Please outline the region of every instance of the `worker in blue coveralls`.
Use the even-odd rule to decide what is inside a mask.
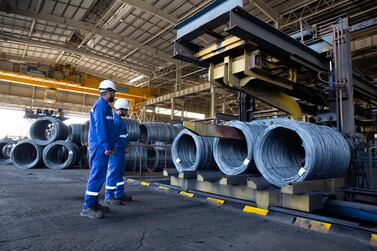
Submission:
[[[124,202],[133,200],[131,196],[125,195],[124,188],[124,181],[125,161],[125,157],[126,151],[128,144],[128,134],[127,129],[125,123],[122,118],[128,116],[129,102],[125,99],[117,99],[114,104],[115,110],[113,114],[114,119],[115,145],[114,151],[112,155],[110,155],[106,182],[105,203],[108,205],[122,205]]]
[[[114,102],[115,92],[117,91],[115,83],[110,80],[103,80],[99,86],[100,96],[94,105],[90,113],[90,124],[88,138],[88,147],[90,155],[90,171],[84,199],[84,206],[79,216],[95,219],[102,218],[105,212],[109,211],[109,207],[99,204],[98,199],[98,195],[105,181],[110,155],[113,154],[115,137],[114,136],[114,122],[112,110],[108,102]]]

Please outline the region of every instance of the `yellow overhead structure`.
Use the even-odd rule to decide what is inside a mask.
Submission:
[[[101,80],[88,76],[81,77],[79,82],[63,80],[59,80],[51,78],[29,75],[17,72],[10,71],[0,70],[0,81],[8,82],[13,83],[24,85],[34,86],[52,89],[62,90],[72,92],[85,94],[99,96],[98,87]],[[118,90],[116,94],[116,98],[124,98],[129,100],[133,103],[141,102],[149,99],[159,94],[159,88],[142,88],[116,83]]]

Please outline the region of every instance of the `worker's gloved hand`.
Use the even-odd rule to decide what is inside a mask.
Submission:
[[[129,148],[128,146],[125,150],[125,153],[128,153],[129,152]]]
[[[109,149],[110,150],[105,150],[105,155],[109,156],[110,155],[113,153],[113,150]]]

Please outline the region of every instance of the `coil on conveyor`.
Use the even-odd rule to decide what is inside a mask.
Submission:
[[[69,132],[68,126],[64,124],[61,120],[51,117],[43,117],[34,121],[31,126],[29,130],[30,138],[37,144],[43,146],[47,145],[55,141],[59,140],[63,140],[67,139]]]
[[[11,163],[10,155],[12,150],[16,144],[17,142],[11,139],[9,139],[5,138],[5,139],[0,140],[0,164],[6,165]]]
[[[351,154],[350,146],[344,137],[337,131],[329,127],[317,125],[305,122],[290,120],[281,120],[266,129],[257,144],[254,153],[254,159],[258,169],[265,179],[274,185],[280,187],[290,183],[298,182],[308,180],[342,177],[350,164]]]
[[[68,126],[69,132],[68,136],[67,141],[69,141],[77,145],[77,146],[81,146],[81,134],[83,130],[84,125],[82,124],[72,124]]]
[[[143,144],[148,144],[156,142],[156,141],[168,143],[172,143],[178,132],[182,130],[182,127],[160,122],[147,122],[140,125],[140,136],[141,142],[145,143]]]
[[[244,141],[241,140],[225,139],[216,138],[214,141],[213,148],[214,159],[222,172],[227,175],[238,175],[243,173],[247,173],[258,172],[255,165],[253,157],[253,152],[256,144],[261,135],[263,134],[264,128],[256,123],[252,122],[231,121],[227,126],[233,127],[238,129],[242,133],[244,137]]]
[[[50,144],[44,148],[42,156],[43,156],[43,160],[45,164],[48,168],[53,169],[59,170],[72,168],[80,159],[80,148],[75,144],[71,142],[67,141],[57,141]]]
[[[140,129],[139,124],[137,121],[137,120],[126,118],[128,119],[123,119],[123,120],[125,123],[127,130],[128,136],[128,140],[131,141],[138,141],[140,137]]]
[[[31,140],[25,140],[17,143],[14,147],[11,153],[11,160],[14,165],[19,168],[24,169],[29,169],[37,167],[42,166],[43,163],[42,158],[42,147]]]
[[[90,123],[89,119],[88,121],[86,121],[83,125],[80,137],[82,139],[80,139],[82,147],[83,146],[87,146],[88,144],[88,135]]]
[[[146,168],[148,172],[155,172],[162,171],[165,167],[168,168],[172,168],[173,164],[171,156],[171,147],[169,146],[164,145],[160,143],[154,146],[150,147],[147,148],[147,166]]]
[[[205,170],[213,170],[217,169],[217,167],[213,157],[213,144],[214,138],[210,137],[203,137],[195,134],[186,129],[184,129],[178,134],[173,142],[171,152],[173,162],[178,172],[188,171]]]
[[[139,143],[135,142],[130,142],[128,146],[128,151],[125,155],[125,170],[128,171],[137,171],[141,169],[142,171],[145,170],[147,163],[147,148]]]

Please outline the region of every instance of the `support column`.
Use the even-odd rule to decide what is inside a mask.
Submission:
[[[222,113],[226,114],[225,113],[226,109],[226,105],[225,101],[223,101],[222,106]]]
[[[215,108],[215,87],[213,83],[211,83],[210,92],[211,96],[210,111],[210,117],[213,118],[215,117],[215,111],[216,113]]]
[[[147,105],[143,104],[142,113],[142,123],[146,122],[146,106]]]
[[[181,112],[181,121],[184,121],[184,114],[186,107],[186,102],[184,99]]]
[[[174,98],[172,96],[171,101],[171,114],[170,119],[173,120],[174,120],[174,116],[175,102]]]

